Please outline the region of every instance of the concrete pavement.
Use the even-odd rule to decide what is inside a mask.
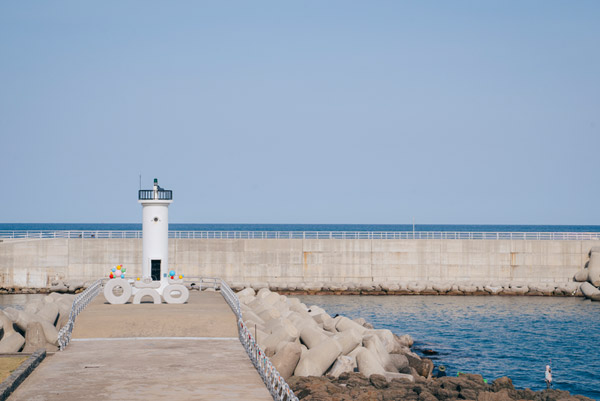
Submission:
[[[77,318],[72,340],[65,350],[48,357],[10,397],[10,401],[25,400],[158,400],[268,400],[272,399],[238,339],[235,317],[219,293],[203,292],[191,292],[188,304],[180,305],[166,304],[108,305],[101,294]]]

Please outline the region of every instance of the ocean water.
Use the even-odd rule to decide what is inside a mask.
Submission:
[[[412,224],[193,224],[169,223],[169,229],[175,231],[371,231],[375,232],[408,231],[414,230]],[[415,231],[475,232],[600,232],[600,226],[596,225],[455,225],[415,224]],[[33,231],[46,230],[66,230],[83,231],[108,230],[121,231],[142,229],[141,223],[0,223],[0,230],[29,230]]]
[[[36,299],[42,299],[47,295],[43,294],[0,294],[0,309],[4,309],[8,307],[12,307],[21,310],[23,309],[27,302],[32,301]]]
[[[545,389],[544,375],[545,365],[550,364],[553,370],[554,388],[600,400],[600,304],[576,298],[532,297],[516,297],[390,296],[351,296],[315,295],[311,296],[298,296],[307,306],[316,305],[321,306],[331,315],[339,314],[354,318],[363,317],[376,328],[388,329],[399,335],[410,334],[415,340],[414,349],[419,353],[426,348],[436,351],[438,355],[426,356],[433,360],[435,365],[446,365],[449,375],[455,375],[459,372],[478,373],[490,381],[503,376],[509,376],[517,388]]]

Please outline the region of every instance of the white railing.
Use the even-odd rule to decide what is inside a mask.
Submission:
[[[194,239],[370,239],[390,239],[394,240],[405,239],[448,239],[471,240],[600,240],[600,232],[492,232],[412,231],[371,232],[365,231],[169,231],[169,238]],[[89,231],[0,231],[0,239],[17,239],[86,238],[84,239],[101,238],[109,239],[132,238],[142,238],[142,231],[111,231],[107,230]]]
[[[89,304],[99,293],[102,287],[103,279],[98,279],[86,289],[75,297],[71,309],[68,321],[60,330],[58,336],[58,342],[61,352],[67,346],[70,341],[74,325],[75,320],[79,313],[85,309]]]
[[[279,401],[299,401],[293,391],[285,381],[255,340],[254,337],[243,322],[241,312],[239,299],[225,281],[221,279],[220,290],[222,295],[233,311],[237,318],[238,332],[240,340],[257,371],[262,379],[274,400]]]

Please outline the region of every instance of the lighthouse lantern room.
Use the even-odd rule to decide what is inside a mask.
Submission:
[[[153,189],[149,190],[139,190],[138,202],[143,206],[142,215],[143,246],[142,257],[142,278],[150,278],[154,281],[162,281],[166,284],[169,270],[168,255],[168,207],[173,202],[172,191],[161,188],[158,184],[158,181],[155,177],[154,182]]]

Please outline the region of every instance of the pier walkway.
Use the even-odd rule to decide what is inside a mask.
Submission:
[[[188,303],[181,305],[171,304],[109,305],[101,293],[77,318],[71,342],[64,351],[48,356],[42,363],[9,398],[10,401],[25,400],[83,400],[87,401],[96,400],[273,400],[239,341],[235,316],[219,292],[191,292]]]

